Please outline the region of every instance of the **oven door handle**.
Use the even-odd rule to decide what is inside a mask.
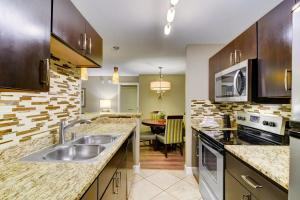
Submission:
[[[210,143],[205,139],[203,138],[201,138],[201,140],[204,144],[217,151],[222,154],[224,153],[224,150],[221,148],[217,147],[217,146]]]

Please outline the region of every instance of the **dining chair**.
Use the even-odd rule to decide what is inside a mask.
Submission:
[[[166,158],[168,157],[168,146],[175,144],[176,146],[179,144],[181,155],[183,155],[183,116],[167,116],[166,124],[165,133],[164,135],[158,135],[156,136],[158,141],[161,143],[163,143],[165,147],[164,153]]]
[[[155,120],[159,119],[159,112],[161,111],[152,111],[151,114],[151,119]]]
[[[145,141],[149,141],[149,143],[150,145],[154,143],[155,143],[156,139],[156,135],[155,132],[156,132],[154,127],[151,127],[151,131],[149,131],[141,133],[140,137],[140,141],[144,142]],[[152,120],[156,120],[160,117],[158,115],[160,111],[153,111],[149,114],[151,114],[151,118]]]

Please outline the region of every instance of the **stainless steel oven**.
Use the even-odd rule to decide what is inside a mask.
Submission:
[[[224,180],[224,149],[220,147],[209,141],[203,137],[200,137],[199,144],[200,142],[199,151],[200,157],[199,161],[200,177],[200,182],[199,186],[202,197],[206,200],[223,200]]]
[[[246,102],[251,100],[252,70],[252,65],[257,62],[254,60],[246,60],[233,66],[220,72],[215,74],[215,102]]]

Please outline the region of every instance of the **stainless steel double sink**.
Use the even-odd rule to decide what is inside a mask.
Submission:
[[[105,150],[111,147],[111,146],[116,140],[121,135],[92,135],[88,136],[84,136],[82,137],[61,145],[55,145],[51,147],[42,150],[25,157],[20,160],[27,161],[54,161],[52,162],[59,161],[89,161],[96,158]]]

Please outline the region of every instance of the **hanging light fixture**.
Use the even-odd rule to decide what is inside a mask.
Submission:
[[[179,0],[170,0],[170,4],[173,6],[176,6],[178,4]]]
[[[112,77],[112,83],[115,84],[119,84],[119,71],[117,65],[116,67],[115,65],[114,70]],[[114,46],[113,48],[116,52],[117,53],[120,48],[119,46]]]
[[[167,81],[163,81],[162,68],[163,67],[159,67],[160,72],[159,75],[159,81],[152,81],[150,84],[150,88],[153,92],[154,91],[159,94],[159,99],[161,99],[163,94],[167,91],[171,89],[171,83]]]
[[[164,29],[164,33],[165,35],[169,35],[171,31],[171,25],[169,23],[165,25]]]
[[[86,80],[87,82],[88,78],[88,72],[87,68],[81,68],[81,80]]]
[[[170,7],[167,12],[167,23],[164,27],[164,33],[165,35],[169,35],[171,31],[171,23],[174,21],[175,17],[175,6],[178,4],[179,0],[170,0]]]
[[[172,7],[170,7],[167,13],[167,22],[170,23],[174,21],[175,15],[175,9],[172,5]]]

